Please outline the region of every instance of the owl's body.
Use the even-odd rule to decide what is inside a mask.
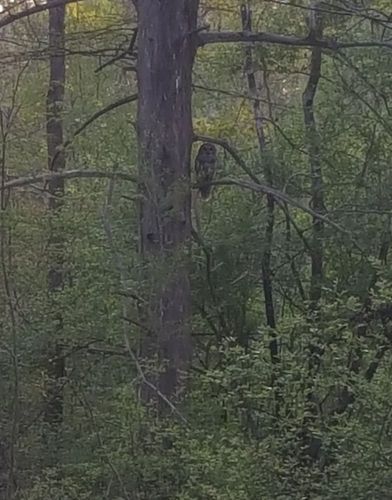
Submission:
[[[209,143],[203,143],[200,148],[197,155],[195,161],[195,168],[197,183],[200,185],[199,190],[200,194],[203,199],[208,199],[211,191],[212,186],[206,184],[210,182],[214,179],[216,168],[217,153],[215,144]]]

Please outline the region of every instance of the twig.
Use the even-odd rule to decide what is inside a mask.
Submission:
[[[123,58],[127,55],[132,55],[137,36],[137,28],[135,28],[128,48],[127,50],[123,51],[98,67],[95,71],[96,74],[108,66],[114,63]]]

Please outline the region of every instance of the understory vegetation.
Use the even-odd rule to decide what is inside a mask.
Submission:
[[[149,500],[346,500],[389,499],[392,495],[392,270],[390,264],[392,201],[392,24],[388,0],[252,0],[203,0],[131,1],[96,0],[32,2],[3,2],[0,14],[0,202],[0,499],[41,500],[128,499]],[[200,145],[213,143],[217,152],[212,176],[201,181],[193,168]],[[202,182],[212,187],[207,201],[198,193]]]

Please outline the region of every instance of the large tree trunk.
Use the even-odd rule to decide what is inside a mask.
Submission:
[[[49,424],[57,424],[62,421],[63,411],[63,403],[62,388],[64,373],[64,361],[61,348],[62,324],[62,315],[56,299],[56,293],[63,289],[63,239],[57,221],[60,214],[64,189],[64,179],[57,178],[48,182],[48,190],[50,194],[49,203],[49,208],[51,220],[48,247],[49,260],[48,281],[48,289],[53,317],[54,328],[53,337],[50,341],[48,360],[48,376],[49,382],[45,412],[45,417]],[[47,98],[47,137],[48,169],[53,172],[65,169],[65,155],[62,149],[63,141],[63,122],[62,117],[64,96],[65,74],[64,38],[65,28],[65,5],[49,9],[49,37],[50,71]]]
[[[191,226],[190,156],[193,135],[191,107],[192,87],[192,70],[196,47],[196,35],[198,0],[145,0],[137,2],[138,18],[138,128],[140,180],[143,196],[140,214],[140,237],[141,251],[146,269],[149,308],[146,312],[146,329],[142,352],[150,358],[156,355],[162,367],[156,380],[157,388],[165,397],[175,397],[182,385],[182,374],[186,372],[191,355],[190,316],[191,304],[188,263]],[[150,399],[155,395],[150,393],[145,396]]]

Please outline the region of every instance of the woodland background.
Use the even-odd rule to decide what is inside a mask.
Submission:
[[[214,140],[220,152],[212,199],[201,203],[193,178],[186,177],[187,205],[193,187],[192,214],[185,211],[193,237],[191,255],[186,261],[191,294],[184,308],[191,310],[189,336],[192,358],[146,346],[145,337],[156,332],[144,323],[145,304],[151,299],[151,279],[165,281],[176,271],[165,264],[146,266],[140,250],[140,208],[146,195],[141,187],[140,148],[137,71],[144,58],[142,0],[139,4],[139,19],[133,2],[101,0],[50,2],[4,2],[0,14],[0,166],[1,170],[0,273],[0,498],[33,500],[94,499],[212,499],[389,499],[392,491],[392,343],[392,293],[390,259],[392,200],[391,150],[392,142],[392,17],[390,0],[255,0],[244,5],[238,0],[201,0],[196,33],[201,39],[193,68],[193,159],[201,140]],[[221,32],[239,32],[239,43],[209,43]],[[160,8],[191,8],[195,0],[159,1]],[[169,387],[162,379],[172,368],[182,375]],[[285,35],[260,38],[248,44],[250,32]],[[162,60],[160,79],[165,80],[172,67]],[[181,151],[182,143],[171,143],[166,148]],[[167,124],[157,123],[157,130],[171,129]],[[150,303],[149,315],[159,313]]]

